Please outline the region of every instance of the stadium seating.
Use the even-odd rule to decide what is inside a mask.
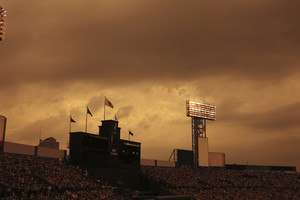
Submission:
[[[142,166],[142,172],[150,178],[159,183],[175,194],[188,195],[195,199],[298,199],[300,196],[300,173],[292,172],[287,173],[278,171],[229,170],[222,168],[200,168],[195,170],[189,167],[174,168],[168,167]]]
[[[0,155],[0,198],[3,199],[80,199],[129,199],[116,191],[116,188],[103,181],[94,179],[93,177],[89,176],[88,172],[79,168],[63,162],[57,159],[37,157],[26,155],[5,153]]]
[[[87,171],[57,159],[39,157],[28,155],[5,153],[0,155],[0,199],[49,199],[53,200],[58,199],[108,199],[113,200],[140,199],[135,197],[129,191],[123,188],[114,187],[107,182],[95,178],[89,175]],[[299,199],[300,193],[300,173],[294,172],[268,171],[240,170],[227,170],[224,168],[200,168],[195,170],[189,167],[178,167],[180,168],[168,167],[141,166],[142,174],[168,190],[172,194],[184,196],[189,196],[193,199]]]

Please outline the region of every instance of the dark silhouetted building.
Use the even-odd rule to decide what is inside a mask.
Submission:
[[[140,168],[140,155],[141,143],[120,139],[120,129],[118,126],[118,121],[112,120],[104,120],[99,128],[99,135],[82,132],[71,132],[69,146],[70,149],[69,154],[71,163],[75,164],[87,169],[96,176],[97,176],[118,182],[123,182],[127,181],[127,184],[134,185],[138,185],[138,180]],[[128,179],[131,179],[133,183],[128,183]]]

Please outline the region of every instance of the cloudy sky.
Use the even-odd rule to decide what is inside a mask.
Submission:
[[[114,109],[106,108],[106,119],[112,119],[117,113],[121,129],[122,138],[127,139],[129,129],[135,134],[131,139],[142,143],[142,158],[167,160],[173,149],[191,149],[191,119],[185,116],[185,100],[191,100],[217,105],[217,120],[208,122],[209,151],[226,153],[226,163],[269,165],[287,165],[300,167],[300,25],[300,0],[261,0],[245,1],[233,0],[221,1],[213,0],[78,0],[74,1],[14,0],[1,0],[0,5],[7,10],[6,38],[0,44],[0,113],[8,118],[6,141],[37,145],[41,134],[42,139],[53,136],[59,141],[61,149],[66,149],[69,127],[69,115],[78,123],[72,124],[72,131],[84,131],[85,126],[86,106],[88,105],[94,116],[88,118],[88,132],[98,134],[98,127],[103,119],[104,95],[115,105]]]

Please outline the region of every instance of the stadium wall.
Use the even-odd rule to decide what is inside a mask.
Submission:
[[[140,165],[151,166],[155,166],[155,160],[147,159],[141,159],[140,161]]]
[[[40,147],[40,145],[37,149],[37,156],[42,157],[58,158],[62,158],[63,159],[65,155],[65,151],[63,150],[54,149],[45,147]]]
[[[225,165],[225,153],[209,152],[208,155],[209,166],[212,167],[224,167]]]
[[[171,161],[156,160],[148,159],[141,159],[140,161],[140,165],[148,166],[152,166],[167,167],[175,167],[175,162]]]
[[[296,167],[294,166],[271,166],[253,165],[245,165],[231,164],[227,164],[225,165],[226,169],[233,170],[256,170],[273,171],[291,171],[296,172]]]
[[[157,160],[157,166],[166,167],[175,167],[175,162],[169,161]]]
[[[7,153],[12,153],[19,154],[30,155],[34,156],[34,155],[42,157],[59,158],[65,159],[66,157],[66,150],[50,149],[52,148],[42,147],[38,147],[30,145],[16,143],[10,142],[5,142],[4,147],[4,152]]]
[[[11,142],[7,142],[7,140],[4,145],[4,152],[9,153],[21,154],[28,155],[35,155],[35,146],[28,145],[15,143]]]

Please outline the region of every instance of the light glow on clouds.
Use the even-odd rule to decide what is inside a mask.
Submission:
[[[96,0],[58,1],[15,0],[0,2],[7,11],[6,39],[0,43],[0,114],[7,116],[7,141],[38,145],[41,126],[42,138],[55,137],[60,143],[60,147],[65,149],[68,138],[69,122],[70,114],[77,123],[72,124],[72,131],[83,131],[85,126],[85,115],[87,104],[94,116],[88,118],[88,131],[96,134],[103,118],[104,95],[114,104],[115,108],[106,107],[106,117],[113,119],[116,113],[120,123],[122,138],[127,139],[129,129],[135,134],[131,139],[142,143],[142,157],[167,160],[174,148],[191,149],[191,119],[186,116],[185,101],[190,100],[216,105],[218,109],[216,121],[208,122],[207,131],[210,151],[225,152],[227,163],[283,165],[296,165],[300,168],[299,134],[300,130],[300,75],[299,67],[300,37],[300,1],[293,1],[288,4],[282,0],[265,0],[243,1],[233,0],[218,2],[206,0],[201,1],[159,0],[100,1]]]

